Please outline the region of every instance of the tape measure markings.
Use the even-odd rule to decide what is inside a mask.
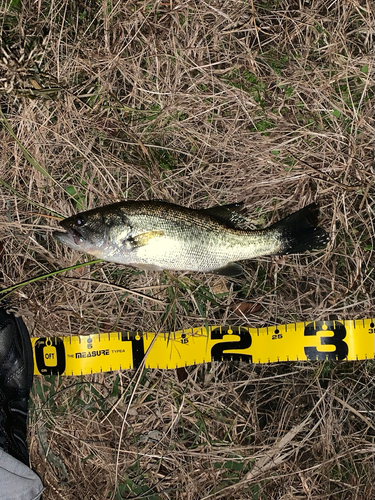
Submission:
[[[213,361],[228,360],[256,363],[273,363],[289,361],[324,360],[352,360],[371,359],[375,357],[374,344],[375,323],[373,319],[318,321],[277,325],[272,327],[252,328],[245,326],[219,326],[201,327],[157,334],[149,332],[123,332],[101,333],[84,336],[76,336],[32,338],[32,343],[34,354],[34,374],[78,375],[136,368],[141,364],[147,351],[156,334],[157,337],[145,361],[146,368],[171,369]]]

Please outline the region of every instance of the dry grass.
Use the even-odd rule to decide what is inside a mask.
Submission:
[[[197,208],[243,200],[253,223],[263,226],[317,199],[322,208],[322,225],[334,235],[327,251],[305,256],[247,262],[245,278],[231,281],[218,276],[145,273],[104,263],[82,268],[18,289],[9,298],[12,307],[23,314],[34,336],[81,334],[92,331],[175,329],[209,323],[262,325],[314,319],[371,317],[374,307],[373,236],[374,232],[373,145],[373,3],[365,0],[340,2],[317,0],[306,2],[189,1],[39,2],[2,1],[0,29],[3,54],[0,63],[1,109],[19,142],[3,126],[0,144],[1,215],[1,254],[3,287],[71,265],[86,258],[56,244],[50,235],[56,225],[52,211],[67,216],[81,209],[127,198],[161,198]],[[188,368],[188,379],[179,383],[176,373],[153,370],[93,375],[77,379],[36,378],[31,411],[31,459],[46,486],[45,499],[102,499],[106,498],[173,499],[368,499],[374,497],[374,363],[370,361],[353,363],[308,363],[267,366],[220,364]],[[233,313],[231,305],[239,300],[259,303],[260,310],[242,318]],[[121,291],[111,285],[121,285],[159,299],[163,305]]]

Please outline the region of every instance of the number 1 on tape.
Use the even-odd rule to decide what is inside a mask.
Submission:
[[[147,368],[170,369],[214,361],[232,360],[243,361],[250,363],[272,363],[285,361],[352,360],[373,359],[375,355],[375,319],[361,319],[359,320],[348,320],[320,321],[288,324],[261,328],[251,328],[243,326],[222,326],[202,327],[167,333],[157,334],[146,332],[141,333],[117,332],[78,336],[38,338],[32,338],[34,357],[34,373],[42,375],[78,375],[136,368],[144,361]]]

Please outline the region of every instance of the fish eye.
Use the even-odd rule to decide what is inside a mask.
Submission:
[[[87,217],[82,214],[81,214],[77,216],[76,221],[75,221],[77,226],[82,226],[86,223],[87,219]]]

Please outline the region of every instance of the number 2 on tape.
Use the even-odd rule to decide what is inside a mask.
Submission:
[[[252,344],[252,338],[248,329],[241,327],[223,327],[221,328],[216,328],[211,331],[211,340],[221,340],[224,335],[233,334],[239,336],[240,340],[218,343],[211,348],[211,358],[215,361],[229,360],[244,361],[252,364],[252,356],[247,354],[229,353],[225,354],[223,350],[244,350],[250,348]]]

